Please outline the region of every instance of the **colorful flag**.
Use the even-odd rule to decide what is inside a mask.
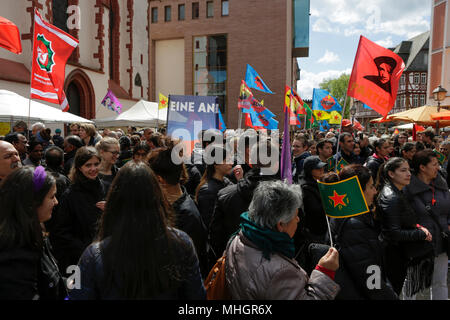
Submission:
[[[328,91],[321,89],[314,88],[313,91],[313,97],[312,110],[319,110],[328,112],[335,111],[342,112],[342,108],[335,98],[333,96],[332,97]]]
[[[227,128],[226,126],[221,112],[219,108],[218,113],[218,128],[223,134]]]
[[[342,119],[342,114],[336,111],[332,111],[330,114],[330,117],[329,124],[340,124]]]
[[[290,134],[290,127],[289,112],[288,112],[290,108],[284,107],[284,114],[285,117],[284,122],[284,132],[283,136],[282,149],[280,169],[281,180],[286,180],[288,184],[292,184],[293,180],[292,179],[292,161],[291,157]]]
[[[284,112],[288,112],[289,114],[289,125],[295,125],[299,126],[300,122],[296,114],[293,110],[293,108],[296,108],[293,103],[294,99],[292,92],[293,91],[289,86],[285,86],[285,95]]]
[[[314,115],[317,120],[326,120],[331,118],[331,114],[325,111],[319,110],[313,110]]]
[[[437,158],[440,164],[443,165],[446,159],[445,155],[436,150],[433,150],[433,151],[437,156]]]
[[[307,115],[307,114],[306,110],[304,106],[305,104],[301,98],[294,89],[291,88],[291,107],[292,111],[296,114]]]
[[[105,106],[106,107],[110,110],[115,112],[119,115],[122,111],[122,107],[123,108],[120,102],[111,90],[108,89],[107,93],[103,100],[102,99],[101,105]]]
[[[6,18],[0,17],[0,47],[10,51],[16,54],[21,54],[22,52],[21,38],[19,30],[17,26]]]
[[[68,111],[69,107],[67,99],[64,92],[65,68],[66,63],[73,51],[78,45],[78,40],[63,31],[44,21],[37,10],[35,10],[34,23],[33,57],[32,64],[31,98],[43,100],[52,103],[60,105],[63,111]]]
[[[168,107],[168,98],[164,95],[161,93],[159,93],[159,109],[164,109]]]
[[[364,128],[357,119],[354,119],[353,122],[353,128],[359,131],[364,131]]]
[[[353,67],[352,73],[350,78],[347,95],[356,99],[370,106],[371,108],[385,117],[395,104],[397,95],[399,81],[405,67],[405,64],[400,56],[389,50],[371,41],[363,36],[361,36]]]
[[[340,173],[340,172],[344,167],[349,165],[348,162],[347,163],[343,157],[341,157],[337,164],[336,172],[339,173]]]
[[[244,80],[241,81],[239,100],[238,98],[238,107],[240,110],[241,108],[243,113],[247,112],[244,110],[247,110],[251,108],[252,104],[253,94],[249,88]]]
[[[361,215],[369,212],[369,210],[358,177],[354,175],[354,177],[335,183],[325,183],[318,181],[318,186],[324,210],[327,216],[333,218],[346,218]]]
[[[275,115],[267,108],[261,105],[259,101],[252,97],[251,100],[251,107],[248,109],[243,109],[243,114],[248,114],[251,116],[246,118],[246,124],[252,122],[249,126],[255,129],[263,129],[274,130],[278,129],[278,121],[274,119]]]
[[[319,127],[319,125],[316,119],[315,118],[313,111],[310,109],[308,105],[306,105],[307,114],[306,119],[306,126],[305,124],[306,129],[310,129],[315,127]]]
[[[268,87],[264,82],[257,72],[254,70],[255,69],[248,64],[247,65],[245,80],[246,83],[249,88],[253,88],[259,90],[263,92],[274,94]]]
[[[330,126],[327,120],[323,120],[322,123],[323,127],[327,129],[327,130],[330,129]]]

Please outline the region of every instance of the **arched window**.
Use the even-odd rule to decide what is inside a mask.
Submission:
[[[135,86],[140,87],[142,87],[142,81],[141,77],[139,73],[137,73],[135,79]]]

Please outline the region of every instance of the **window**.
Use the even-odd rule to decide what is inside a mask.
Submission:
[[[165,6],[165,22],[167,22],[171,21],[171,6]]]
[[[157,23],[158,21],[158,9],[159,8],[155,7],[153,8],[152,9],[152,15],[151,22],[153,23]]]
[[[217,96],[219,101],[219,105],[222,112],[225,112],[226,106],[227,84],[227,35],[215,35],[213,36],[208,36],[194,37],[193,41],[194,43],[193,61],[194,79],[194,95],[207,96]]]
[[[421,94],[420,97],[420,106],[424,106],[426,103],[426,96],[425,94]]]
[[[405,75],[403,74],[400,79],[400,85],[405,85]]]
[[[52,3],[53,21],[53,25],[68,33],[69,31],[67,25],[68,16],[67,12],[68,4],[68,0],[53,0]]]
[[[214,5],[213,1],[207,1],[207,18],[212,18],[214,15]]]
[[[405,96],[402,96],[401,98],[401,102],[400,106],[401,108],[405,108]]]
[[[199,4],[198,2],[194,2],[193,4],[192,2],[192,19],[198,19],[199,17]]]
[[[185,6],[184,4],[180,4],[178,7],[178,20],[180,21],[185,20]]]
[[[419,95],[415,94],[413,96],[413,107],[419,107]]]
[[[420,74],[418,73],[414,73],[414,78],[413,83],[415,84],[419,84],[420,80]]]
[[[229,1],[227,0],[222,0],[222,16],[228,16],[229,14]]]
[[[427,75],[426,73],[422,73],[421,76],[421,82],[422,84],[426,84],[427,82]]]

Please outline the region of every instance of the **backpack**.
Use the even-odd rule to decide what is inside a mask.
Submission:
[[[225,267],[226,258],[225,254],[220,258],[219,258],[209,273],[207,277],[204,282],[205,288],[206,290],[207,300],[231,300],[231,295],[228,290],[226,282]]]

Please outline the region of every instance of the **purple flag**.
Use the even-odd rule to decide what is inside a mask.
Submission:
[[[106,107],[110,110],[115,112],[119,115],[122,111],[122,106],[120,102],[117,98],[113,93],[112,91],[108,89],[108,91],[106,95],[102,101],[101,104]]]
[[[285,107],[285,111],[284,132],[282,145],[281,164],[280,172],[281,174],[281,180],[287,180],[288,184],[292,184],[293,180],[292,179],[292,167],[291,154],[290,139],[290,135],[289,128],[290,130],[289,111],[288,113]]]

